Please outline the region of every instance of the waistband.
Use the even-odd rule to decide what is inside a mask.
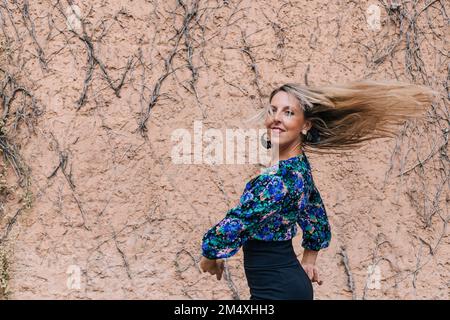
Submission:
[[[285,266],[290,266],[299,263],[292,244],[292,239],[279,241],[265,241],[253,239],[246,241],[243,246],[244,262],[244,268],[248,269],[251,268],[275,268]]]

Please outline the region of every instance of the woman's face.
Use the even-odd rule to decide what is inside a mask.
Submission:
[[[278,91],[272,98],[265,120],[265,125],[268,131],[268,135],[272,144],[278,144],[280,149],[284,149],[286,147],[297,144],[300,140],[301,131],[305,129],[309,131],[310,125],[310,121],[305,121],[304,114],[297,99],[293,96],[283,91]]]

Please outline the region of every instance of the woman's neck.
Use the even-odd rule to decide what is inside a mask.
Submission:
[[[287,147],[285,148],[280,148],[277,151],[275,147],[272,151],[271,165],[278,163],[278,161],[282,160],[286,160],[293,157],[298,155],[303,152],[303,148],[301,144],[297,143],[296,145]]]

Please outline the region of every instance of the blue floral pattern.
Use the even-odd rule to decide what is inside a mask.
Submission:
[[[298,155],[285,160],[281,160],[274,166],[270,167],[261,174],[252,179],[247,183],[237,206],[228,210],[224,218],[204,234],[202,241],[202,255],[210,259],[227,258],[237,253],[240,248],[247,240],[252,239],[267,241],[274,241],[289,240],[297,234],[297,224],[301,227],[303,234],[302,247],[316,251],[328,247],[331,239],[331,231],[325,207],[319,192],[314,183],[309,162],[306,156],[303,152]]]

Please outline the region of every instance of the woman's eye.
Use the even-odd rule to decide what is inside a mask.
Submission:
[[[289,116],[292,116],[294,113],[290,111],[286,111],[285,113]]]

